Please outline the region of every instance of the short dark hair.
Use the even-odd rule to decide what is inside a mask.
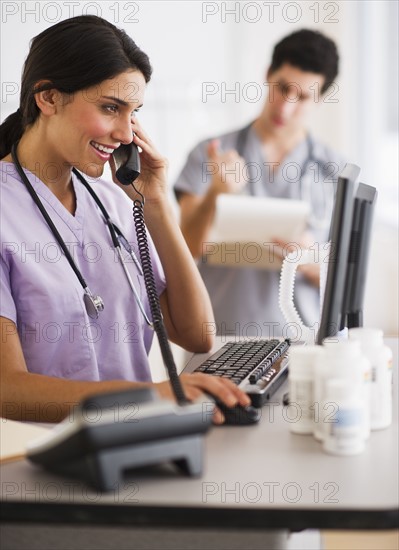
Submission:
[[[280,41],[274,48],[269,73],[273,73],[285,63],[287,63],[302,70],[320,74],[325,77],[325,82],[320,93],[324,93],[332,83],[338,74],[338,70],[339,56],[335,42],[318,31],[303,29],[287,36]]]
[[[20,139],[27,126],[33,124],[41,113],[35,102],[35,93],[48,89],[54,88],[65,94],[70,94],[94,86],[123,72],[134,70],[141,71],[146,82],[150,81],[152,70],[148,57],[122,29],[99,17],[92,15],[82,15],[59,22],[33,38],[28,56],[25,62],[22,78],[20,97],[20,106],[17,112],[9,116],[0,127],[0,159],[10,152],[12,144]],[[48,82],[37,88],[37,83],[42,80]]]

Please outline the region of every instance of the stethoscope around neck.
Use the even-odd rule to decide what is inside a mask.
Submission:
[[[104,310],[104,303],[101,296],[92,293],[71,255],[65,243],[25,173],[19,161],[17,154],[17,148],[18,142],[11,147],[11,156],[20,177],[40,211],[57,241],[70,265],[77,277],[84,291],[83,299],[87,313],[90,318],[98,319],[100,312]],[[103,215],[109,231],[113,245],[117,253],[131,289],[135,297],[138,306],[147,324],[153,328],[153,324],[149,319],[139,295],[134,285],[124,260],[122,252],[122,246],[133,260],[140,274],[143,275],[142,268],[136,256],[129,243],[120,230],[112,221],[107,211],[97,195],[82,175],[73,167],[73,172],[85,187],[92,197]]]
[[[308,181],[310,168],[312,163],[320,165],[320,161],[316,158],[314,142],[310,134],[306,133],[306,142],[307,152],[306,157],[300,168],[300,173],[298,178],[299,186],[299,199],[304,200],[313,206],[312,182]],[[236,145],[236,149],[240,156],[245,158],[245,151],[253,121],[238,132]],[[310,217],[310,225],[316,229],[325,229],[327,223],[323,217],[318,217],[315,213],[312,207]],[[248,186],[251,195],[256,195],[255,190],[255,178],[251,176],[250,165],[249,168]],[[324,201],[323,210],[328,210],[327,203],[329,199],[325,196],[321,197],[319,192],[319,198]]]

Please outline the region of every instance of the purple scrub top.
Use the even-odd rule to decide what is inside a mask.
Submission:
[[[76,176],[71,175],[77,200],[75,216],[68,211],[41,180],[31,172],[25,171],[27,176],[70,251],[91,292],[102,297],[105,306],[98,319],[88,318],[83,301],[83,288],[39,210],[26,189],[12,163],[0,162],[0,201],[1,265],[0,315],[11,320],[16,324],[29,372],[77,380],[110,380],[151,381],[151,376],[147,357],[154,333],[145,322],[131,290],[100,210]],[[100,179],[88,180],[107,210],[112,220],[120,229],[138,255],[137,241],[132,216],[132,202],[114,183]],[[128,269],[147,313],[151,317],[143,278],[130,258],[125,254]],[[150,237],[147,232],[158,294],[162,293],[166,286],[163,269]],[[7,335],[2,335],[3,342]]]

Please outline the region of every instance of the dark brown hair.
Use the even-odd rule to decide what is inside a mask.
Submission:
[[[325,77],[325,82],[320,93],[324,93],[332,83],[338,74],[338,68],[339,58],[336,45],[331,39],[319,32],[306,29],[302,29],[287,36],[280,41],[274,48],[271,65],[269,69],[270,74],[279,69],[285,62],[302,70],[320,74]]]
[[[56,89],[63,93],[70,94],[94,86],[123,72],[134,69],[142,72],[146,82],[150,81],[152,70],[148,57],[125,32],[102,18],[90,15],[85,15],[64,20],[49,28],[33,38],[28,56],[25,62],[22,77],[19,109],[7,118],[0,127],[0,159],[10,152],[12,144],[19,140],[27,127],[35,122],[40,113],[35,101],[34,94],[47,89]],[[49,82],[37,88],[37,83],[44,80]]]

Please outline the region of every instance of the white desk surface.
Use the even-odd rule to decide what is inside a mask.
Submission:
[[[281,404],[282,395],[287,389],[285,384],[262,410],[262,418],[258,425],[242,427],[214,427],[205,439],[205,463],[202,477],[195,479],[184,477],[171,466],[134,471],[116,490],[103,495],[79,482],[48,473],[24,461],[4,465],[0,468],[3,516],[9,520],[40,520],[60,519],[72,521],[110,521],[114,523],[136,522],[157,525],[164,522],[170,525],[207,525],[211,522],[220,526],[252,525],[252,527],[325,528],[374,528],[389,529],[398,527],[399,490],[397,369],[398,341],[389,339],[388,343],[394,352],[394,422],[389,429],[372,432],[364,453],[350,458],[325,454],[320,444],[311,435],[296,435],[290,432],[287,411]]]

